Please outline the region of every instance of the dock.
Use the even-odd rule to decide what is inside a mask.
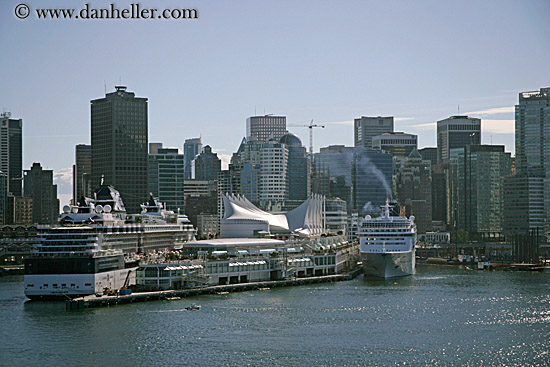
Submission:
[[[109,296],[103,295],[99,297],[95,295],[90,295],[69,300],[66,301],[66,310],[80,310],[88,308],[93,308],[141,302],[160,300],[164,300],[177,297],[182,298],[215,294],[222,292],[238,292],[270,288],[284,287],[331,282],[346,281],[353,279],[362,272],[362,268],[358,268],[350,272],[342,274],[309,277],[280,280],[222,285],[209,286],[177,290],[168,290],[148,292],[139,292],[126,295]]]

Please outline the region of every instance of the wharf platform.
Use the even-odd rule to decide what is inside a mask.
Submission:
[[[347,273],[333,275],[297,278],[281,280],[267,281],[209,286],[176,290],[168,290],[148,292],[139,292],[128,295],[108,296],[104,295],[100,297],[93,295],[66,300],[66,310],[81,310],[87,308],[93,308],[132,303],[160,300],[165,300],[174,297],[184,298],[211,294],[215,294],[221,292],[237,292],[270,288],[284,287],[320,283],[343,281],[351,280],[363,272],[361,267]]]

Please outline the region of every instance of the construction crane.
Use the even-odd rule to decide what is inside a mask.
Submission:
[[[312,119],[310,123],[307,125],[290,125],[288,126],[297,127],[305,127],[309,128],[309,151],[312,156],[313,156],[313,128],[325,128],[325,126],[323,125],[318,125],[313,123],[314,120]]]

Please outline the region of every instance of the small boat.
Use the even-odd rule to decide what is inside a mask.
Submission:
[[[168,297],[167,300],[179,300],[182,298],[180,297]]]
[[[190,310],[194,311],[202,309],[200,305],[197,305],[193,304],[195,305],[186,306],[185,308],[186,310]]]

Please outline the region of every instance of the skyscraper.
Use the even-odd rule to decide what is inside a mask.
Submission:
[[[192,173],[192,162],[198,154],[202,153],[202,144],[200,136],[199,138],[186,139],[184,143],[184,171],[185,179],[188,180],[193,178]]]
[[[280,138],[280,143],[284,144],[288,151],[288,167],[287,172],[288,200],[294,200],[305,201],[309,196],[310,191],[309,188],[310,176],[308,166],[309,168],[309,161],[307,157],[306,148],[302,146],[301,140],[294,134],[289,133]]]
[[[382,150],[392,154],[392,156],[408,157],[412,151],[417,149],[418,145],[417,140],[417,135],[400,132],[393,132],[391,133],[386,133],[372,137],[372,149],[378,150]]]
[[[75,205],[82,196],[91,197],[93,190],[91,186],[91,175],[92,153],[91,145],[80,144],[75,146],[75,164],[73,167],[73,202]]]
[[[154,197],[157,197],[162,203],[166,204],[166,208],[175,212],[179,209],[183,212],[185,203],[184,198],[184,157],[177,148],[164,148],[155,145],[156,153],[149,153],[148,183],[148,192],[152,193]]]
[[[91,100],[91,121],[92,171],[92,187],[99,186],[103,177],[105,184],[111,184],[119,191],[124,202],[126,209],[129,213],[136,213],[140,211],[140,204],[147,200],[148,135],[148,105],[147,98],[136,98],[134,92],[128,92],[124,86],[116,86],[116,91],[108,94],[103,98]]]
[[[286,126],[286,116],[281,116],[265,115],[263,116],[252,116],[246,119],[246,135],[247,139],[252,137],[262,141],[267,141],[270,139],[274,139],[278,140],[287,133]]]
[[[0,116],[0,171],[4,172],[7,176],[8,188],[8,192],[15,196],[22,196],[22,179],[23,175],[22,162],[22,120],[10,119],[11,113],[2,113]]]
[[[545,235],[550,237],[550,86],[539,91],[523,92],[519,94],[519,103],[515,108],[515,142],[516,150],[515,171],[516,177],[507,179],[506,184],[511,186],[507,187],[506,206],[509,212],[505,214],[508,220],[521,219],[521,224],[516,222],[513,227],[520,231],[530,228],[540,228],[541,222],[545,224]],[[539,197],[542,188],[544,208],[541,219],[539,209],[540,203],[535,202],[540,199]],[[522,218],[517,218],[520,213]]]
[[[450,149],[461,148],[473,144],[481,144],[481,120],[477,118],[471,118],[467,116],[452,116],[448,118],[437,122],[437,138],[438,160],[439,164],[449,162],[450,154]]]
[[[369,149],[373,149],[372,138],[375,136],[381,135],[385,133],[390,133],[394,132],[394,120],[393,116],[387,117],[367,117],[363,116],[354,120],[354,129],[355,147],[363,147]]]
[[[218,158],[217,153],[213,153],[211,148],[208,144],[199,155],[195,159],[195,179],[203,181],[213,181],[217,180],[219,172],[221,171],[221,160]]]
[[[504,193],[503,184],[504,178],[511,174],[511,160],[510,153],[504,153],[504,146],[496,145],[468,145],[462,148],[452,149],[450,160],[450,188],[451,224],[455,230],[463,229],[471,233],[470,238],[480,240],[492,238],[499,238],[503,233],[503,197]]]
[[[44,170],[39,163],[34,162],[30,170],[24,170],[24,193],[25,197],[32,198],[32,206],[33,210],[32,214],[33,222],[39,224],[56,224],[59,216],[59,201],[57,197],[57,185],[53,184],[53,170]]]
[[[0,170],[0,225],[4,225],[8,224],[9,220],[8,205],[8,175]]]

